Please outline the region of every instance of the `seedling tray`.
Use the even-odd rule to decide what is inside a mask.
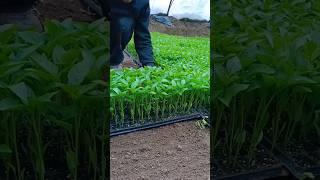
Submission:
[[[111,128],[115,126],[112,126],[111,124],[110,137],[111,137],[125,134],[138,131],[150,129],[172,124],[180,122],[182,122],[200,119],[204,116],[203,115],[199,113],[195,113],[193,114],[181,116],[178,116],[166,119],[167,120],[154,122],[150,121],[142,124],[137,123],[137,124],[130,125],[129,124],[127,128],[123,128],[113,129]]]
[[[311,173],[316,178],[320,178],[320,165],[314,162],[313,157],[311,157],[309,153],[304,149],[299,149],[299,153],[296,154],[300,156],[298,157],[294,157],[294,155],[290,154],[278,146],[273,147],[273,154],[283,163],[293,176],[297,178],[297,179],[301,179],[304,175],[304,173]],[[265,138],[263,142],[267,147],[271,149],[271,142],[269,139]],[[301,163],[307,163],[304,167]],[[299,162],[296,160],[303,160],[303,162]]]
[[[258,153],[255,158],[256,162],[254,165],[249,165],[248,157],[239,155],[239,158],[237,158],[237,163],[233,166],[226,164],[228,158],[227,157],[220,148],[216,149],[217,157],[213,162],[211,172],[211,178],[217,180],[263,180],[267,179],[288,177],[291,175],[289,170],[286,167],[274,154],[270,152],[269,148],[263,145],[258,145]]]
[[[263,180],[268,179],[281,177],[285,177],[289,175],[289,173],[283,165],[282,165],[279,164],[274,166],[260,169],[254,170],[236,174],[223,176],[217,177],[212,177],[212,179],[219,180]]]

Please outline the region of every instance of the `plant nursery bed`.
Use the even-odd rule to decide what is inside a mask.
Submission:
[[[67,143],[63,134],[65,133],[56,127],[45,127],[43,140],[47,145],[47,150],[45,154],[45,164],[46,168],[45,177],[46,180],[68,180],[74,179],[68,170],[68,165],[66,162],[66,157],[63,152],[65,147],[66,147]],[[33,169],[33,164],[29,160],[28,154],[25,154],[26,148],[28,146],[27,141],[19,142],[19,150],[21,153],[22,158],[21,159],[21,164],[24,168],[24,174],[22,175],[24,180],[34,180],[38,178],[34,176],[35,173]],[[85,180],[92,179],[93,175],[88,172],[89,163],[87,160],[83,160],[79,165],[78,175],[77,179],[81,180]],[[0,165],[0,180],[8,179],[6,176],[6,169],[1,162]],[[28,132],[24,129],[19,132],[20,139],[23,137],[28,137]],[[101,144],[97,143],[97,147],[101,147]],[[11,180],[12,177],[9,178]]]
[[[25,31],[18,31],[14,27],[5,25],[1,27],[0,34],[2,43],[0,47],[1,64],[0,103],[0,179],[23,179],[27,180],[44,179],[53,180],[78,179],[97,179],[98,176],[107,179],[106,166],[108,153],[105,153],[107,144],[105,140],[109,134],[107,130],[107,113],[106,96],[107,84],[102,80],[107,64],[106,58],[108,49],[105,42],[108,36],[107,29],[108,25],[102,20],[91,23],[78,23],[67,20],[62,22],[52,21],[45,21],[45,32]],[[24,76],[28,71],[32,74]],[[19,77],[14,81],[12,77]]]
[[[123,180],[132,179],[146,179],[209,179],[210,159],[210,143],[209,145],[210,134],[209,129],[201,129],[197,127],[195,122],[183,122],[139,132],[132,133],[111,138],[110,143],[110,153],[111,179]]]
[[[212,174],[212,178],[219,180],[239,179],[248,180],[253,179],[251,180],[267,179],[281,177],[285,177],[289,175],[289,173],[284,167],[281,162],[276,159],[276,157],[268,151],[268,149],[263,146],[259,146],[257,150],[257,154],[255,158],[254,163],[249,164],[249,159],[245,156],[239,155],[234,165],[230,164],[227,156],[223,153],[221,149],[217,149],[215,154],[218,158],[213,161]]]

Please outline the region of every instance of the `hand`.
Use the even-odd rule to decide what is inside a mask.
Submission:
[[[124,3],[128,4],[132,2],[132,0],[122,0]]]

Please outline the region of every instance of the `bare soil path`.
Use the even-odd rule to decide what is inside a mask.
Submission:
[[[210,161],[209,148],[209,129],[201,129],[195,125],[195,122],[185,122],[144,131],[137,132],[112,138],[110,143],[111,161],[111,180],[208,180],[209,178]]]

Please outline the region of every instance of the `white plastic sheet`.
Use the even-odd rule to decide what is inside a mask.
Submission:
[[[210,0],[174,0],[168,16],[172,16],[178,19],[185,18],[187,18],[195,20],[205,20],[209,21],[210,19]],[[167,13],[168,8],[170,3],[170,0],[150,0],[150,2],[151,14],[166,13]]]

